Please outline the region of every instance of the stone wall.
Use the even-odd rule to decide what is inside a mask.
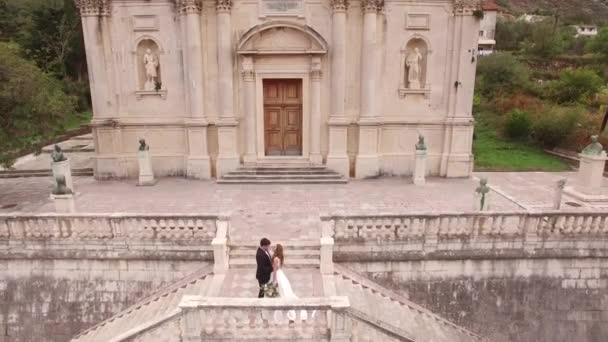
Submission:
[[[64,342],[83,330],[108,318],[140,300],[160,287],[170,284],[205,266],[211,267],[213,256],[211,242],[218,229],[225,233],[227,229],[227,219],[211,215],[189,215],[79,214],[49,214],[29,215],[17,213],[0,215],[0,324],[0,342],[40,341],[49,342]]]
[[[608,339],[608,216],[601,212],[547,212],[531,213],[420,214],[324,218],[323,235],[335,238],[333,257],[335,261],[390,288],[430,310],[495,342],[602,342]]]
[[[608,259],[604,257],[580,258],[566,252],[561,258],[553,250],[555,257],[529,256],[502,258],[498,256],[484,257],[473,252],[468,255],[461,254],[456,257],[435,259],[431,257],[408,261],[382,261],[369,258],[360,262],[346,262],[342,264],[402,294],[411,300],[448,319],[496,342],[519,342],[523,341],[548,342],[574,341],[579,342],[599,342],[608,340]]]
[[[24,259],[4,260],[0,267],[2,274],[0,282],[0,341],[5,342],[34,341],[57,342],[65,342],[78,333],[102,321],[123,310],[159,288],[178,280],[199,268],[211,264],[207,261],[181,260],[164,260],[152,257],[147,260],[108,260],[80,259],[30,260]]]

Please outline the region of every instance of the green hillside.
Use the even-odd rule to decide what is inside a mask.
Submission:
[[[514,15],[525,13],[539,12],[539,14],[547,14],[557,12],[560,17],[564,20],[571,23],[608,23],[608,0],[497,0],[498,4],[507,9]]]

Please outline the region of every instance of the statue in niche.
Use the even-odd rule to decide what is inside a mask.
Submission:
[[[418,47],[415,47],[408,55],[406,59],[406,66],[408,70],[408,76],[407,74],[408,84],[408,88],[413,89],[421,89],[421,65],[423,58]]]
[[[601,143],[599,143],[598,139],[599,139],[598,135],[595,135],[591,136],[591,144],[584,148],[581,153],[585,155],[589,155],[596,156],[602,155],[603,149],[603,147]]]
[[[157,82],[158,74],[157,70],[159,66],[159,62],[157,56],[153,54],[150,48],[148,48],[143,58],[143,63],[145,68],[146,76],[146,80],[144,86],[144,90],[148,91],[157,90]]]

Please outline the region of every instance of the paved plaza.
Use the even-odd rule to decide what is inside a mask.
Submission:
[[[344,185],[302,184],[267,184],[263,185],[251,184],[225,185],[209,181],[190,180],[182,178],[161,178],[154,187],[138,187],[135,180],[98,181],[91,177],[74,177],[77,211],[83,213],[204,213],[213,214],[222,213],[231,215],[231,231],[233,239],[251,241],[263,235],[272,237],[276,240],[313,240],[319,237],[320,222],[319,215],[323,213],[343,213],[356,214],[472,211],[477,177],[487,176],[493,189],[490,201],[490,210],[503,211],[517,211],[552,208],[555,182],[563,177],[569,178],[569,184],[575,184],[576,173],[476,173],[473,179],[428,178],[425,186],[415,186],[410,178],[392,177],[364,180],[353,180]],[[53,184],[52,178],[42,178],[0,179],[0,212],[54,212],[54,206],[49,196]],[[584,204],[564,195],[561,208],[565,210],[608,210],[608,204]]]

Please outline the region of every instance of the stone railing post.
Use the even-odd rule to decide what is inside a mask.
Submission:
[[[182,335],[182,342],[203,342],[201,334],[202,330],[202,323],[198,306],[198,300],[201,296],[191,296],[185,295],[180,302],[179,306],[182,311],[181,327]]]
[[[320,242],[321,247],[320,254],[320,271],[322,275],[328,275],[333,274],[333,253],[334,239],[330,237],[321,237]]]
[[[218,219],[216,222],[217,227],[216,236],[211,242],[213,250],[214,258],[214,273],[217,275],[221,274],[225,274],[228,270],[229,266],[229,252],[227,244],[229,233],[229,220],[225,219]]]
[[[352,333],[352,321],[348,316],[346,311],[350,306],[350,304],[347,297],[331,297],[332,300],[335,301],[331,306],[331,316],[330,329],[331,333],[330,342],[350,342]]]
[[[524,252],[532,252],[536,249],[539,242],[538,229],[539,224],[542,217],[541,215],[530,215],[533,213],[529,213],[525,215],[525,216],[522,234],[524,241]]]

